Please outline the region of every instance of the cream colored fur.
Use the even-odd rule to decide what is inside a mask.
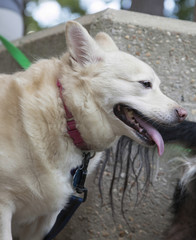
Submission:
[[[75,22],[68,22],[66,28],[66,37],[68,52],[59,59],[41,60],[32,65],[28,70],[11,75],[0,75],[1,86],[0,91],[0,227],[0,240],[12,240],[12,235],[18,236],[20,240],[42,240],[54,223],[57,214],[64,206],[73,192],[71,182],[70,170],[81,164],[82,158],[82,151],[75,147],[67,132],[65,113],[56,83],[58,79],[64,88],[63,99],[74,117],[81,135],[92,151],[102,151],[111,145],[118,136],[125,135],[143,144],[133,130],[115,117],[113,110],[114,104],[121,103],[129,105],[151,118],[164,123],[171,123],[177,121],[175,109],[179,107],[176,103],[161,93],[159,87],[160,81],[154,72],[148,65],[128,54],[120,51],[109,36],[104,33],[97,34],[96,41],[92,39],[81,25]],[[137,81],[147,80],[152,82],[152,89],[146,89]],[[90,162],[90,169],[94,168],[98,160],[98,156]]]

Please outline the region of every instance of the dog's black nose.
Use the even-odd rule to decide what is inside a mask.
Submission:
[[[176,110],[177,116],[179,120],[179,122],[183,121],[183,119],[184,121],[187,116],[187,113],[185,109],[181,108],[177,108]]]

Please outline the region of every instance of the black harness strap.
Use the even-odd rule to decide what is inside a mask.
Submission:
[[[82,202],[86,202],[85,201],[87,197],[87,190],[84,186],[85,180],[86,178],[88,165],[89,161],[95,155],[91,156],[90,152],[83,154],[83,164],[79,167],[70,173],[73,175],[73,187],[79,195],[80,194],[84,194],[83,198],[72,195],[68,203],[65,208],[61,211],[57,217],[56,221],[54,225],[48,234],[45,236],[43,240],[51,240],[55,238],[58,234],[61,230],[62,231]]]
[[[69,221],[75,212],[82,202],[84,202],[82,198],[74,196],[71,196],[70,200],[65,209],[61,210],[61,211],[57,217],[56,221],[54,225],[50,231],[44,239],[45,240],[51,240],[55,238],[63,229]]]

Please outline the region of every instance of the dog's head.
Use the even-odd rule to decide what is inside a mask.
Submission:
[[[159,88],[160,80],[151,67],[145,63],[131,55],[124,52],[120,51],[111,38],[106,33],[99,33],[94,40],[82,26],[78,23],[70,21],[66,26],[66,38],[69,55],[69,64],[72,70],[72,84],[74,84],[74,102],[69,104],[74,115],[77,119],[80,130],[85,140],[91,144],[94,148],[102,149],[108,147],[109,143],[114,140],[115,136],[125,135],[141,144],[148,146],[157,144],[160,156],[163,153],[164,145],[161,135],[150,123],[154,121],[164,124],[172,124],[184,120],[186,116],[186,111],[175,102],[163,94]],[[67,95],[70,90],[68,86]]]

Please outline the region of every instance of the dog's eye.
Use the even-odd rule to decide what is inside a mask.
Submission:
[[[146,88],[152,88],[152,83],[149,81],[139,81],[140,85],[141,84]]]

